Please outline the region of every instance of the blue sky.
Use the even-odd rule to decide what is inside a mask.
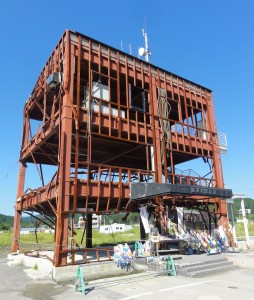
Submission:
[[[156,65],[209,88],[213,90],[218,130],[227,133],[229,151],[222,157],[225,184],[235,192],[241,192],[254,199],[254,154],[253,122],[254,106],[253,92],[254,80],[254,1],[248,0],[243,1],[229,0],[220,1],[190,0],[177,1],[165,0],[149,1],[135,4],[139,1],[100,1],[47,1],[19,0],[15,1],[1,1],[0,36],[0,83],[1,89],[0,100],[1,106],[0,129],[1,140],[0,155],[0,213],[13,215],[16,193],[19,153],[21,140],[23,107],[46,61],[66,28],[82,33],[121,50],[121,40],[125,51],[129,52],[130,43],[133,55],[137,55],[138,46],[143,46],[142,29],[146,20],[146,24],[151,52],[151,62]],[[31,184],[34,176],[27,178],[27,188]]]

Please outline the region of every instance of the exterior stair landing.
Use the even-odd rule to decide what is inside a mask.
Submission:
[[[235,268],[234,263],[230,262],[225,254],[220,254],[212,255],[202,254],[200,255],[188,255],[182,256],[182,259],[178,259],[174,261],[177,275],[179,276],[192,277],[202,277],[211,275],[218,272],[224,272]]]

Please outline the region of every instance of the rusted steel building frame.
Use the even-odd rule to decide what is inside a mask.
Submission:
[[[74,214],[80,212],[88,214],[93,212],[98,214],[125,211],[138,211],[138,204],[129,200],[129,186],[131,182],[149,182],[196,185],[223,188],[224,186],[212,95],[210,90],[78,33],[67,30],[48,60],[25,106],[18,187],[14,229],[13,250],[17,250],[21,211],[35,211],[53,216],[56,220],[55,249],[55,266],[67,265],[67,252],[73,253],[71,263],[74,263],[75,242],[73,230]],[[180,195],[168,195],[163,197],[156,197],[157,213],[159,215],[164,202],[182,206],[186,205],[196,207],[212,203],[215,214],[226,216],[226,207],[222,199],[190,194],[187,198]],[[26,163],[55,165],[59,168],[49,184],[27,193],[24,189]],[[211,160],[213,177],[204,178],[180,175],[175,172],[175,164],[200,157]],[[47,78],[55,72],[63,73],[61,85],[51,91],[47,85]],[[30,119],[41,120],[41,126],[34,135],[31,131]],[[202,128],[198,126],[197,115],[202,123]],[[71,235],[71,244],[68,243],[68,235]],[[95,84],[99,84],[99,95]],[[92,237],[87,234],[87,240]]]

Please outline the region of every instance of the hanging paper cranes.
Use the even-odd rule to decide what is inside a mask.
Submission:
[[[194,230],[192,229],[188,231],[190,237],[190,241],[188,243],[188,248],[193,250],[193,254],[197,253],[204,252],[208,254],[215,254],[225,252],[228,250],[228,240],[224,232],[224,231],[219,228],[215,229],[210,232],[207,230]]]

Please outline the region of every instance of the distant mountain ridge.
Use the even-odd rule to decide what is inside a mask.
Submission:
[[[13,216],[9,216],[2,214],[0,214],[0,229],[2,229],[3,230],[8,228],[9,229],[13,226],[14,218]],[[22,216],[21,225],[22,226],[26,227],[30,224],[32,224],[32,221],[30,216]]]
[[[233,208],[234,216],[237,217],[238,217],[239,211],[241,208],[241,200],[243,199],[237,198],[235,200],[234,198]],[[250,198],[246,198],[245,197],[244,202],[245,209],[251,209],[251,214],[254,214],[254,199]]]
[[[9,216],[2,214],[0,214],[0,224],[7,224],[11,226],[13,225],[14,216],[13,218],[13,216]]]

